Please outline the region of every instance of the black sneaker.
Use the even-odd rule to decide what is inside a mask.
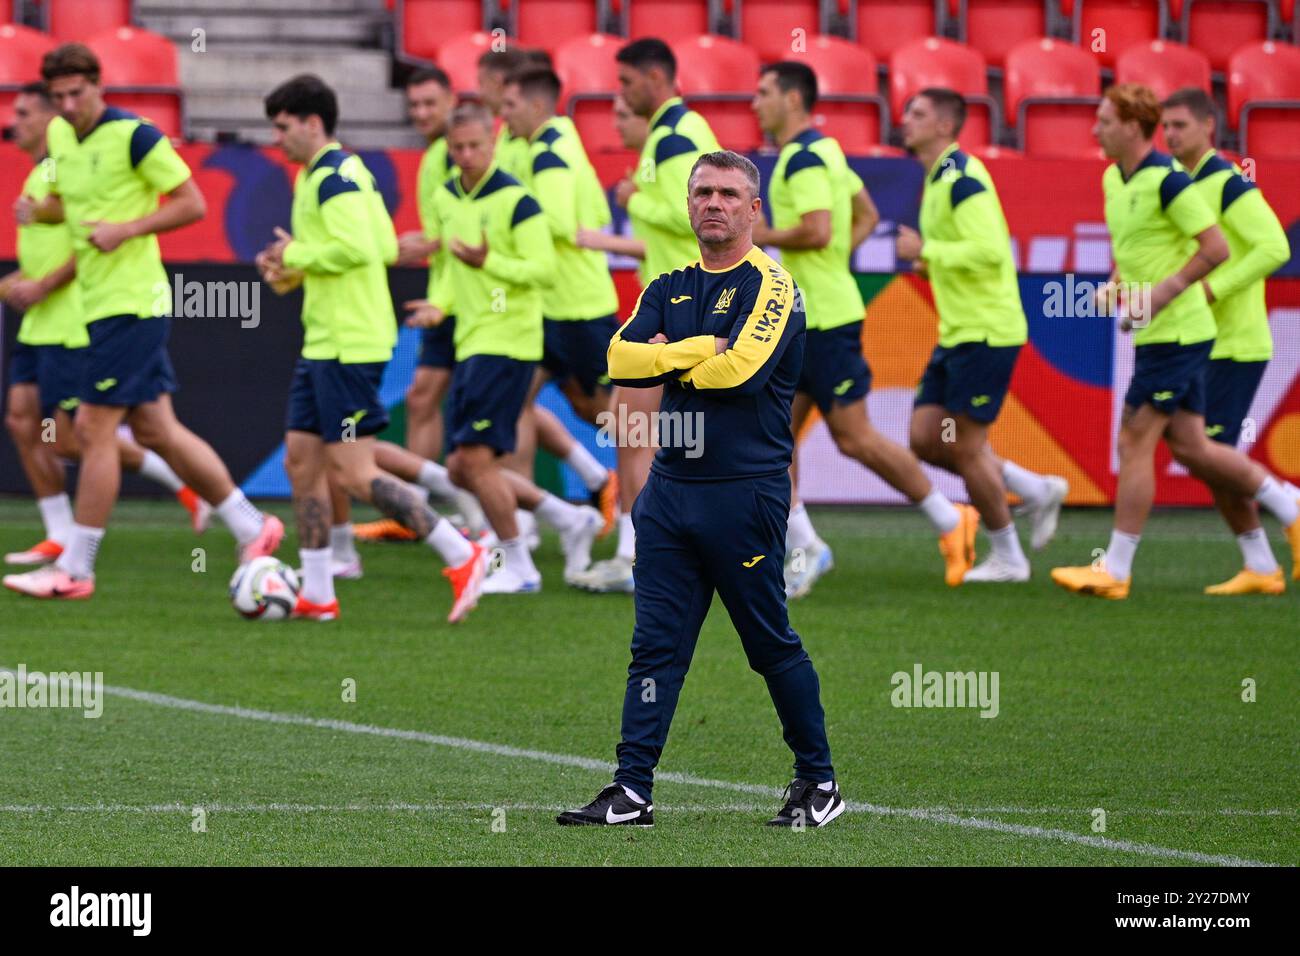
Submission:
[[[817,783],[797,777],[785,790],[786,801],[776,817],[767,822],[767,826],[782,826],[786,827],[803,826],[813,828],[827,825],[845,811],[846,807],[836,784],[828,791],[819,789]]]
[[[565,811],[555,818],[560,825],[592,825],[597,826],[622,825],[653,827],[653,805],[638,803],[630,798],[621,785],[615,783],[604,788],[591,803],[579,809]]]

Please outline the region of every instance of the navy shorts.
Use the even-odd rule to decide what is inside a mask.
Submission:
[[[969,342],[950,347],[936,346],[918,387],[914,406],[936,404],[955,414],[962,414],[977,422],[989,424],[996,419],[1008,391],[1020,346],[993,347],[984,342]]]
[[[379,388],[386,362],[344,364],[336,360],[314,360],[299,357],[290,388],[286,418],[286,430],[318,434],[325,443],[340,443],[346,434],[355,439],[380,432],[389,422],[388,413],[379,396]]]
[[[177,387],[167,347],[171,319],[166,316],[142,319],[134,315],[117,315],[90,321],[86,327],[91,342],[86,346],[80,393],[81,400],[92,405],[130,408],[156,400],[162,395],[176,391]]]
[[[39,381],[38,377],[39,349],[50,347],[29,345],[21,342],[15,341],[10,363],[8,379],[8,385],[29,384],[34,384]]]
[[[450,369],[455,365],[454,335],[455,331],[455,316],[448,316],[441,324],[422,330],[418,362],[419,367]]]
[[[1181,408],[1196,414],[1204,414],[1206,407],[1206,374],[1214,341],[1208,341],[1187,345],[1176,343],[1156,343],[1136,346],[1134,372],[1125,397],[1125,405],[1135,410],[1148,403],[1164,415],[1171,415]]]
[[[48,418],[57,410],[62,410],[70,415],[74,414],[79,404],[84,381],[87,349],[83,347],[73,349],[56,345],[39,347],[38,378],[42,418]]]
[[[1206,376],[1206,434],[1214,440],[1235,447],[1267,365],[1267,361],[1242,362],[1229,359],[1209,360]]]
[[[862,321],[856,321],[831,329],[824,330],[810,329],[806,334],[804,359],[797,390],[812,397],[820,411],[825,414],[836,404],[850,404],[869,394],[872,377],[870,369],[862,354],[861,335]]]
[[[544,348],[542,367],[559,383],[571,378],[577,382],[585,395],[592,396],[598,387],[607,389],[610,385],[607,366],[607,355],[611,340],[619,325],[615,315],[587,320],[564,320],[544,319]]]
[[[476,354],[458,362],[454,368],[446,409],[446,445],[449,452],[462,445],[485,445],[491,447],[499,456],[515,450],[517,422],[534,378],[535,363],[516,360],[504,356]]]

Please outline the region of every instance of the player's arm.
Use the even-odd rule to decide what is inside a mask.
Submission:
[[[819,155],[809,150],[801,150],[793,155],[787,164],[784,175],[786,188],[790,194],[795,214],[800,217],[797,225],[784,229],[769,229],[761,222],[754,230],[754,243],[792,250],[812,250],[824,248],[830,244],[832,237],[831,212],[833,199],[829,174],[824,161]]]
[[[690,223],[687,202],[689,174],[699,152],[693,140],[679,133],[670,133],[656,144],[654,173],[658,187],[654,192],[639,190],[633,193],[627,202],[627,210],[630,215],[665,231],[683,236],[694,236]],[[662,197],[672,197],[671,201]]]
[[[1009,254],[1009,245],[1001,220],[997,198],[979,180],[969,176],[962,176],[952,185],[951,196],[953,220],[958,238],[950,240],[924,239],[919,258],[929,267],[976,270],[996,267],[1004,256]]]
[[[320,181],[317,194],[320,216],[326,235],[324,240],[309,241],[294,237],[283,249],[282,261],[285,268],[310,273],[338,275],[365,264],[375,257],[369,238],[373,229],[369,220],[368,200],[355,181],[333,172]]]
[[[776,277],[765,271],[760,282],[754,284],[727,341],[727,347],[701,362],[679,378],[683,387],[740,395],[753,395],[762,389],[793,338],[803,327],[802,312],[796,312],[794,283],[788,276]]]
[[[76,274],[74,255],[56,269],[39,278],[25,277],[17,270],[0,280],[0,298],[15,308],[25,310],[42,301],[55,291],[71,282]]]
[[[859,245],[872,235],[880,219],[879,213],[864,185],[856,191],[852,197],[851,241],[850,250],[856,249]]]
[[[540,288],[548,288],[553,285],[556,267],[553,239],[538,201],[531,195],[526,194],[519,197],[511,214],[511,229],[515,254],[508,254],[496,248],[489,248],[481,266],[485,273],[506,283],[531,285]]]
[[[615,235],[592,229],[578,229],[576,236],[576,245],[580,248],[597,250],[644,260],[646,253],[644,240]]]
[[[18,225],[26,225],[34,223],[45,224],[58,224],[65,221],[64,211],[61,197],[52,192],[39,202],[28,195],[22,195],[15,201],[14,208],[15,219]]]
[[[1237,175],[1225,182],[1223,200],[1223,221],[1246,240],[1246,250],[1242,256],[1233,256],[1215,269],[1204,281],[1212,301],[1223,299],[1271,274],[1291,257],[1289,243],[1281,223],[1259,190]]]
[[[694,336],[677,342],[649,342],[654,338],[664,336],[663,310],[664,284],[657,278],[643,290],[630,317],[613,335],[607,353],[608,373],[613,384],[634,387],[654,387],[679,375],[682,370],[692,368],[716,353],[715,337],[711,335]]]
[[[1192,181],[1185,172],[1175,170],[1167,174],[1160,187],[1160,201],[1165,215],[1185,235],[1194,238],[1198,248],[1178,271],[1157,283],[1150,293],[1151,317],[1156,315],[1175,298],[1191,285],[1203,279],[1216,267],[1228,259],[1229,249],[1213,212],[1192,186]]]
[[[533,184],[547,224],[554,241],[574,245],[578,229],[576,209],[576,189],[574,171],[558,154],[548,150],[535,156],[532,162]]]

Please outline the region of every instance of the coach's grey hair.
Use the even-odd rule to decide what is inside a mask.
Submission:
[[[702,166],[707,166],[723,169],[738,169],[744,173],[750,185],[752,194],[751,198],[757,198],[760,194],[760,178],[758,169],[754,163],[744,156],[729,150],[721,150],[702,154],[696,161],[688,178],[688,185],[694,178],[696,171]]]
[[[478,123],[491,132],[493,127],[493,121],[491,113],[482,104],[475,102],[459,104],[452,112],[448,120],[448,129],[473,123]]]

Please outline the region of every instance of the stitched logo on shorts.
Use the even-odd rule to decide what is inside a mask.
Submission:
[[[70,411],[76,408],[79,404],[79,399],[74,397],[61,400],[58,404],[59,408],[65,411]]]
[[[1224,432],[1224,426],[1221,424],[1216,424],[1211,426],[1207,426],[1206,431],[1207,436],[1214,436]]]
[[[356,411],[350,416],[344,419],[344,424],[350,424],[354,426],[360,422],[360,421],[367,413],[367,409],[361,409]]]
[[[972,406],[977,407],[981,407],[988,404],[991,400],[990,395],[980,395],[972,398],[971,401]]]
[[[682,296],[677,296],[670,299],[671,304],[679,304],[685,301],[691,300],[692,297],[689,295],[680,295]]]
[[[102,392],[109,390],[117,384],[117,378],[106,378],[95,383],[95,389]]]
[[[473,422],[471,426],[475,431],[482,431],[490,427],[492,423],[490,419],[482,419]]]
[[[853,384],[853,379],[846,379],[833,388],[834,395],[840,396],[844,395]]]
[[[753,556],[750,560],[742,562],[742,565],[747,568],[752,568],[766,556],[761,554]]]
[[[1153,393],[1152,397],[1154,401],[1161,402],[1171,400],[1174,395],[1173,391],[1166,390]]]

